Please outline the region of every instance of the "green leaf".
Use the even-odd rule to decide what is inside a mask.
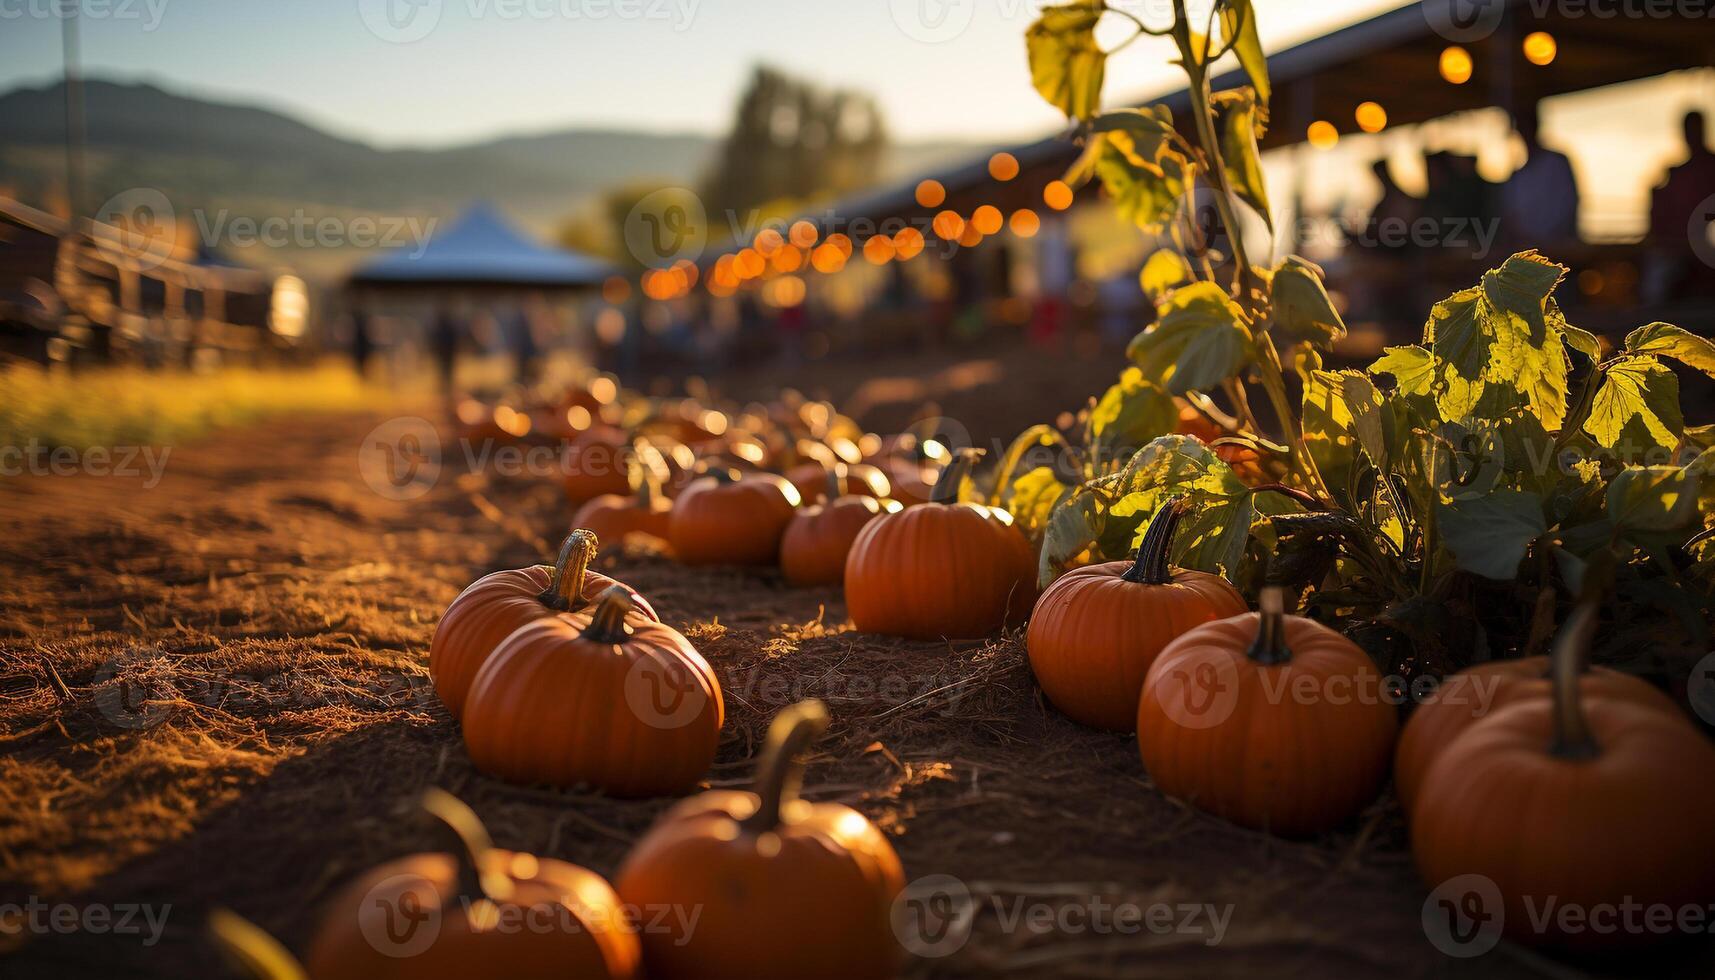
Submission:
[[[1098,460],[1106,461],[1116,448],[1134,452],[1157,437],[1173,432],[1178,420],[1178,409],[1171,396],[1159,387],[1146,380],[1142,371],[1137,368],[1128,368],[1098,402],[1090,416],[1091,433]]]
[[[1140,275],[1142,289],[1157,303],[1173,289],[1191,278],[1192,271],[1188,263],[1179,253],[1169,249],[1160,249],[1150,255]]]
[[[1257,19],[1251,0],[1229,0],[1220,13],[1224,43],[1231,43],[1235,54],[1246,71],[1262,103],[1266,105],[1271,99],[1272,94],[1266,59],[1261,43]]]
[[[1096,117],[1090,125],[1091,132],[1096,134],[1123,133],[1131,139],[1133,153],[1142,160],[1153,160],[1175,135],[1175,131],[1171,110],[1163,105],[1109,111]]]
[[[1093,496],[1086,491],[1077,491],[1061,499],[1053,508],[1044,534],[1039,563],[1039,585],[1044,588],[1053,582],[1069,563],[1096,541],[1101,522]]]
[[[1485,276],[1482,286],[1460,292],[1435,307],[1425,328],[1425,341],[1436,357],[1434,390],[1440,415],[1449,420],[1498,416],[1523,405],[1540,416],[1548,430],[1561,428],[1567,411],[1567,374],[1570,368],[1561,331],[1549,323],[1548,297],[1566,271],[1532,253],[1521,253]]]
[[[1114,131],[1102,135],[1100,149],[1094,161],[1094,171],[1121,217],[1136,224],[1148,234],[1160,234],[1182,206],[1186,184],[1183,164],[1176,155],[1161,149],[1150,159],[1139,154],[1137,145],[1126,132]]]
[[[1684,428],[1680,405],[1678,380],[1672,371],[1659,363],[1654,357],[1633,355],[1621,358],[1607,368],[1602,385],[1596,392],[1584,430],[1603,448],[1630,456],[1655,447],[1671,448],[1677,443]]]
[[[1089,119],[1098,112],[1105,70],[1106,55],[1096,43],[1094,31],[1105,9],[1100,0],[1045,7],[1039,19],[1028,28],[1026,35],[1027,56],[1033,84],[1044,98],[1072,119]]]
[[[1699,509],[1699,496],[1703,481],[1695,471],[1673,466],[1628,467],[1615,475],[1609,486],[1606,497],[1608,516],[1621,531],[1675,532],[1679,540],[1688,536],[1703,525]]]
[[[1572,325],[1566,319],[1556,303],[1551,298],[1546,307],[1547,321],[1550,326],[1561,331],[1565,337],[1567,344],[1593,362],[1599,362],[1602,358],[1602,345],[1600,340],[1595,334]]]
[[[1548,329],[1546,303],[1567,273],[1567,268],[1551,262],[1534,252],[1526,252],[1512,256],[1498,269],[1485,274],[1482,285],[1483,293],[1493,311],[1519,316],[1529,329],[1528,339],[1531,344],[1540,345],[1545,341]]]
[[[1397,389],[1401,394],[1424,396],[1430,395],[1435,378],[1435,358],[1429,351],[1421,347],[1413,345],[1384,348],[1384,356],[1368,367],[1370,374],[1388,374],[1394,377]]]
[[[1249,354],[1249,335],[1242,323],[1242,312],[1218,285],[1202,281],[1176,291],[1158,306],[1159,322],[1133,340],[1127,354],[1142,370],[1143,376],[1179,396],[1189,391],[1214,387],[1239,373]]]
[[[1278,265],[1272,276],[1273,317],[1274,329],[1289,340],[1304,340],[1325,350],[1331,349],[1334,343],[1345,336],[1347,331],[1324,286],[1322,270],[1317,266],[1296,256],[1288,256]]]
[[[1019,527],[1034,540],[1044,532],[1055,506],[1072,491],[1058,479],[1052,467],[1042,466],[1031,470],[1013,481],[1006,508],[1014,517]]]
[[[1627,337],[1625,346],[1627,353],[1671,358],[1715,378],[1715,342],[1674,325],[1658,322],[1637,329]]]
[[[1101,535],[1105,554],[1114,559],[1136,550],[1149,519],[1164,502],[1177,496],[1188,496],[1192,507],[1182,522],[1175,542],[1175,563],[1183,567],[1233,576],[1239,566],[1256,512],[1251,492],[1220,457],[1194,438],[1175,435],[1157,439],[1136,455],[1114,487],[1121,498],[1108,509],[1109,526]]]
[[[1459,568],[1492,579],[1509,580],[1514,578],[1531,542],[1547,531],[1540,497],[1524,491],[1499,489],[1487,495],[1438,504],[1437,509],[1438,526],[1448,549],[1453,555]]]
[[[1343,506],[1350,508],[1355,504],[1351,493],[1361,461],[1359,457],[1360,442],[1357,430],[1357,414],[1367,413],[1375,424],[1374,436],[1380,440],[1380,395],[1367,379],[1355,372],[1339,372],[1315,370],[1305,378],[1302,405],[1303,435],[1311,456],[1328,485]],[[1349,402],[1346,387],[1347,380],[1361,381],[1368,391],[1354,386],[1353,392],[1366,403],[1356,407]]]
[[[1261,166],[1258,142],[1266,133],[1267,115],[1266,105],[1258,105],[1256,91],[1246,87],[1219,93],[1212,98],[1212,105],[1220,120],[1220,137],[1222,161],[1227,179],[1237,196],[1261,216],[1271,231],[1274,227],[1272,212],[1268,199],[1265,175]]]

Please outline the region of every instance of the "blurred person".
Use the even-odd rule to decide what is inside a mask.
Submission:
[[[454,378],[455,366],[462,333],[460,318],[456,310],[448,305],[441,305],[436,308],[430,332],[430,350],[435,361],[443,395],[450,399],[454,394],[455,383]]]
[[[1705,262],[1701,256],[1715,255],[1707,245],[1711,223],[1715,223],[1715,154],[1708,146],[1706,116],[1700,111],[1690,111],[1682,120],[1687,154],[1683,163],[1670,167],[1662,180],[1652,191],[1648,239],[1649,251],[1643,286],[1645,299],[1657,303],[1683,295],[1688,287],[1707,278],[1696,274]]]
[[[351,353],[355,370],[360,377],[367,377],[369,362],[374,352],[374,342],[370,314],[361,306],[355,306],[351,314]]]
[[[1393,178],[1388,157],[1381,157],[1372,164],[1372,171],[1382,188],[1382,195],[1370,212],[1362,229],[1352,236],[1353,243],[1363,248],[1402,251],[1412,247],[1412,229],[1423,213],[1423,202],[1404,191]]]
[[[1503,236],[1516,247],[1550,249],[1556,245],[1576,243],[1579,237],[1580,194],[1571,160],[1564,154],[1544,146],[1540,140],[1540,120],[1536,108],[1516,112],[1514,125],[1526,148],[1526,161],[1503,185],[1501,191],[1501,215]]]

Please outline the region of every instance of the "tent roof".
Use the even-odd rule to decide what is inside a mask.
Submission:
[[[448,227],[434,231],[425,247],[400,246],[357,270],[350,278],[351,285],[474,285],[538,287],[573,287],[597,285],[616,271],[606,262],[580,253],[544,246],[529,240],[489,205],[480,204],[473,206]]]

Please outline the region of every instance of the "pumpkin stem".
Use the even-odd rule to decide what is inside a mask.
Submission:
[[[599,595],[589,624],[582,633],[583,637],[598,643],[623,643],[630,637],[630,631],[625,619],[636,608],[630,590],[623,585],[613,585]]]
[[[1587,759],[1599,754],[1599,749],[1589,728],[1581,697],[1580,676],[1597,623],[1597,604],[1589,599],[1579,604],[1563,628],[1553,651],[1550,666],[1553,716],[1553,740],[1550,750],[1553,755],[1567,759]]]
[[[782,807],[798,799],[803,767],[802,755],[830,724],[830,715],[822,702],[813,699],[797,703],[781,711],[770,725],[762,758],[758,766],[755,787],[759,802],[757,810],[742,823],[748,833],[758,834],[772,831],[780,825]]]
[[[538,601],[556,611],[563,612],[577,611],[586,604],[582,595],[587,568],[597,554],[598,540],[593,531],[578,527],[568,534],[555,561],[553,573],[547,588],[538,596]]]
[[[439,788],[429,787],[422,795],[420,805],[445,825],[459,841],[453,855],[458,864],[457,890],[459,898],[474,901],[483,899],[502,900],[510,898],[511,884],[504,874],[489,870],[492,863],[488,858],[494,846],[488,832],[473,810],[455,796]]]
[[[983,454],[982,449],[969,448],[956,451],[952,460],[939,474],[932,493],[930,503],[943,504],[951,504],[959,502],[962,485],[976,462]]]
[[[1292,654],[1285,641],[1285,589],[1278,586],[1267,586],[1261,592],[1259,598],[1259,622],[1258,633],[1247,653],[1253,661],[1263,665],[1278,665],[1290,661]]]
[[[647,512],[652,510],[658,491],[653,465],[645,462],[644,451],[654,451],[644,440],[638,440],[631,455],[627,461],[627,476],[638,509]]]
[[[258,980],[308,980],[308,975],[300,964],[280,942],[260,927],[224,908],[216,908],[209,915],[208,928],[216,943],[233,963]]]
[[[1186,497],[1178,497],[1164,503],[1152,518],[1139,547],[1136,560],[1131,568],[1121,577],[1128,582],[1151,585],[1170,584],[1173,578],[1170,560],[1171,548],[1178,524],[1190,505]]]
[[[826,478],[825,501],[830,504],[843,495],[847,479],[848,469],[847,464],[842,461],[836,461],[832,466],[824,464]]]

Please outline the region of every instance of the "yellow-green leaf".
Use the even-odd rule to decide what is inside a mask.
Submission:
[[[1583,429],[1603,447],[1630,457],[1655,447],[1670,448],[1676,445],[1684,429],[1677,376],[1653,357],[1633,355],[1621,359],[1608,367],[1601,387],[1597,391]]]
[[[1173,289],[1191,278],[1192,271],[1188,263],[1179,253],[1169,249],[1161,249],[1150,255],[1140,275],[1140,283],[1143,289],[1152,299],[1158,302]]]
[[[1105,7],[1099,0],[1043,8],[1041,16],[1026,32],[1027,56],[1034,86],[1043,97],[1072,119],[1090,119],[1099,109],[1107,55],[1097,45],[1094,33]]]
[[[1042,466],[1033,469],[1013,481],[1006,507],[1022,530],[1034,540],[1044,532],[1053,509],[1071,490],[1059,480],[1052,467]]]
[[[1172,432],[1178,421],[1178,410],[1173,398],[1162,389],[1146,380],[1142,371],[1134,367],[1123,372],[1119,381],[1104,394],[1091,413],[1090,430],[1099,461],[1106,462],[1116,450],[1124,450],[1128,455],[1158,437]]]
[[[1346,328],[1325,288],[1321,268],[1296,256],[1289,256],[1277,266],[1272,277],[1273,319],[1275,330],[1290,341],[1302,340],[1324,349],[1330,349],[1334,343],[1346,335]]]
[[[1715,378],[1715,342],[1674,325],[1658,322],[1636,329],[1626,339],[1626,352],[1634,354],[1644,354],[1670,358]]]
[[[1256,15],[1251,0],[1229,0],[1220,14],[1224,41],[1232,45],[1233,51],[1248,75],[1262,102],[1266,105],[1271,100],[1271,87],[1265,55],[1261,44]]]
[[[1258,141],[1266,133],[1267,107],[1258,103],[1255,90],[1247,87],[1220,93],[1213,97],[1213,107],[1220,120],[1221,152],[1225,175],[1234,192],[1261,217],[1272,231],[1273,219],[1268,197],[1265,176],[1261,165]]]
[[[1138,366],[1146,379],[1180,396],[1188,391],[1214,387],[1239,373],[1249,354],[1249,335],[1242,323],[1242,312],[1219,286],[1206,282],[1198,282],[1174,292],[1158,305],[1159,322],[1133,340],[1127,354]]]

